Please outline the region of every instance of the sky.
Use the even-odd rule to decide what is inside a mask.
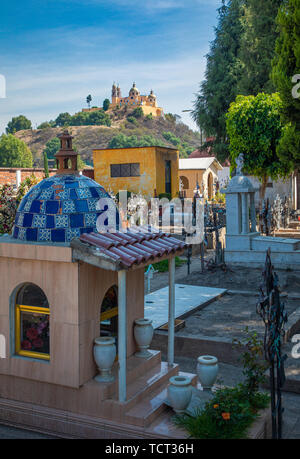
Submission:
[[[15,116],[24,115],[32,121],[33,128],[37,127],[41,122],[56,118],[62,112],[76,113],[86,106],[86,96],[92,94],[92,106],[102,106],[103,100],[111,97],[112,82],[120,83],[123,97],[127,95],[134,81],[142,94],[148,94],[152,88],[158,99],[158,105],[163,107],[166,113],[175,113],[182,116],[182,121],[197,130],[189,112],[182,111],[192,109],[199,84],[204,76],[206,61],[205,56],[214,37],[214,27],[217,21],[217,10],[222,0],[9,0],[1,3],[0,14],[0,133],[4,132],[8,122]],[[2,97],[4,78],[6,82],[6,99]]]

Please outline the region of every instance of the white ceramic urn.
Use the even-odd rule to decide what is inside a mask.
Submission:
[[[115,379],[111,372],[116,356],[116,352],[115,337],[99,337],[94,340],[94,358],[98,368],[99,373],[94,379],[99,382],[111,382]]]
[[[152,320],[143,318],[135,320],[134,330],[134,334],[135,340],[137,344],[138,350],[135,354],[136,357],[144,358],[148,358],[152,355],[148,350],[152,341],[153,337],[154,330],[152,324]]]
[[[168,396],[168,400],[174,411],[178,414],[184,413],[190,402],[192,397],[192,390],[191,379],[185,376],[176,375],[170,378],[169,381],[170,383],[167,390]]]
[[[199,381],[204,389],[211,389],[215,382],[219,371],[218,360],[216,357],[208,355],[204,355],[197,358],[197,373]]]

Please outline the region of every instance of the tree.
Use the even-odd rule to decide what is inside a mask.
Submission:
[[[227,5],[223,0],[221,8],[218,9],[219,17],[218,24],[215,30],[215,38],[211,45],[209,54],[207,56],[207,65],[205,75],[205,80],[201,83],[199,92],[194,103],[194,109],[192,113],[193,118],[204,132],[209,136],[216,136],[216,141],[213,147],[221,161],[228,156],[228,148],[226,132],[226,122],[225,115],[229,107],[230,103],[234,101],[237,95],[237,84],[239,80],[241,68],[238,56],[239,52],[242,34],[243,30],[241,20],[243,12],[241,0],[230,0]]]
[[[56,138],[53,138],[46,143],[46,146],[43,152],[43,154],[46,154],[48,159],[53,159],[55,158],[55,154],[59,151],[60,147],[60,142],[59,138],[55,137]]]
[[[144,114],[142,107],[139,107],[135,108],[131,114],[131,116],[135,117],[136,118],[141,118],[145,115]]]
[[[90,107],[91,102],[92,100],[92,96],[90,95],[88,95],[86,99],[86,101],[88,105],[89,109]]]
[[[103,102],[103,110],[106,111],[109,109],[110,105],[110,100],[106,98]]]
[[[86,165],[82,159],[80,155],[78,155],[77,160],[77,166],[78,170],[82,170],[85,169]]]
[[[239,54],[242,66],[241,71],[241,75],[237,86],[238,94],[249,95],[256,95],[260,92],[271,93],[276,90],[270,76],[271,70],[271,63],[274,56],[274,44],[278,36],[276,21],[278,10],[284,0],[245,0],[244,11],[244,15],[242,19],[243,29]]]
[[[287,166],[291,172],[296,169],[300,169],[300,92],[298,83],[298,92],[296,84],[300,79],[300,13],[300,0],[287,0],[281,7],[278,14],[277,21],[280,33],[276,43],[275,56],[272,65],[272,78],[276,87],[280,94],[282,101],[282,106],[281,113],[282,119],[286,124],[282,137],[278,146],[277,152],[280,159]]]
[[[44,122],[40,124],[37,128],[38,129],[44,129],[51,128],[55,127],[55,121],[50,121],[48,122]]]
[[[4,133],[0,138],[0,167],[10,167],[31,168],[33,164],[33,159],[31,151],[25,143],[11,134],[6,135]]]
[[[65,113],[61,113],[56,119],[55,122],[56,126],[60,127],[69,126],[70,126],[71,120],[72,118],[70,114],[66,112]]]
[[[73,115],[70,119],[70,126],[77,126],[88,125],[87,119],[90,114],[85,112],[80,112],[75,115]]]
[[[111,126],[111,121],[109,116],[108,115],[108,114],[101,110],[100,110],[88,114],[86,122],[86,124],[91,125],[102,125]]]
[[[282,105],[279,95],[277,93],[270,95],[261,93],[256,96],[238,96],[235,102],[232,103],[226,116],[226,124],[230,143],[229,147],[231,158],[233,165],[240,154],[244,154],[244,172],[248,173],[257,177],[262,181],[261,195],[263,198],[268,178],[269,176],[274,180],[288,175],[288,170],[285,166],[281,164],[276,152],[276,149],[282,134],[283,127],[280,116],[280,112]]]
[[[6,129],[6,133],[9,134],[13,134],[18,131],[23,130],[32,129],[32,125],[30,120],[29,120],[23,115],[21,115],[17,117],[13,117],[11,121],[8,124]]]

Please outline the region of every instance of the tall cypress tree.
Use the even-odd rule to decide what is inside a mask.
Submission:
[[[279,11],[277,21],[280,34],[276,44],[276,50],[274,59],[272,65],[272,77],[275,85],[280,94],[283,103],[282,114],[282,118],[287,124],[278,148],[278,155],[282,161],[289,164],[291,170],[296,169],[300,169],[300,87],[299,89],[300,73],[300,0],[285,0]],[[295,84],[298,82],[298,90]]]
[[[276,21],[278,10],[284,0],[245,0],[244,9],[244,15],[242,19],[243,31],[239,55],[241,61],[242,69],[241,77],[238,83],[238,93],[245,95],[256,95],[260,92],[272,93],[275,89],[270,75],[271,71],[271,64],[275,51],[275,42],[278,36]]]
[[[240,65],[238,60],[238,56],[242,32],[242,26],[241,21],[243,0],[230,0],[226,2],[222,0],[222,5],[218,11],[219,17],[218,24],[215,30],[215,38],[211,45],[209,54],[207,56],[207,66],[205,74],[205,80],[201,83],[199,92],[194,103],[193,118],[206,134],[216,136],[216,141],[214,145],[214,152],[221,161],[228,156],[228,147],[226,141],[226,125],[225,116],[231,102],[234,101],[237,95],[237,84],[240,77]]]

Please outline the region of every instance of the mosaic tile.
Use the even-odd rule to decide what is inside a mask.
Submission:
[[[66,239],[67,241],[71,241],[73,238],[80,237],[81,233],[80,234],[80,229],[76,228],[72,229],[70,229],[66,230]]]
[[[30,227],[32,226],[33,214],[27,213],[24,214],[23,226],[26,227]]]
[[[32,203],[32,204],[30,208],[30,212],[35,213],[40,213],[41,205],[41,201],[35,200]]]
[[[39,229],[38,236],[38,240],[40,241],[44,241],[46,242],[51,241],[51,230],[49,229]]]
[[[26,240],[29,241],[37,241],[37,236],[38,232],[37,228],[28,228],[26,231]]]
[[[66,240],[66,230],[64,229],[55,229],[51,230],[51,241],[54,242],[65,242]]]
[[[18,237],[18,239],[23,240],[25,240],[26,230],[26,228],[19,228]]]
[[[86,202],[88,202],[88,208],[90,212],[93,212],[97,210],[96,208],[98,200],[99,199],[90,199]]]
[[[97,216],[98,218],[97,214],[87,213],[84,217],[85,226],[96,226]]]
[[[22,226],[23,226],[24,216],[24,214],[20,213],[18,215],[17,213],[16,223],[17,225]]]
[[[75,205],[74,201],[68,200],[67,201],[63,201],[62,205],[63,211],[63,213],[74,213],[76,211],[75,206]]]
[[[55,218],[55,227],[58,228],[68,228],[69,226],[69,216],[67,215],[56,215]]]
[[[32,225],[32,227],[37,228],[45,228],[46,226],[46,215],[34,215]]]
[[[77,191],[78,197],[81,198],[88,198],[92,197],[92,195],[89,189],[90,188],[79,188]]]
[[[89,209],[88,205],[87,200],[79,200],[75,201],[75,207],[77,212],[89,212]]]
[[[45,200],[49,200],[53,198],[54,194],[54,192],[52,188],[50,189],[49,189],[42,191],[40,195],[40,199]]]

